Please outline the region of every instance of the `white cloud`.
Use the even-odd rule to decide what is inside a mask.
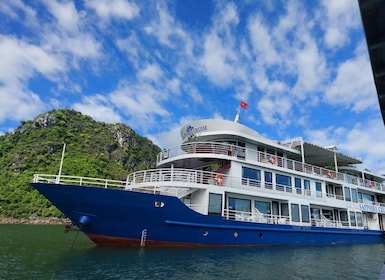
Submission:
[[[13,19],[14,20],[18,20],[26,26],[30,26],[29,27],[37,25],[36,12],[34,9],[26,5],[20,0],[14,0],[12,1],[0,1],[0,13],[1,13],[5,14],[3,20],[5,21],[8,17]]]
[[[174,78],[166,82],[166,87],[169,92],[174,93],[178,95],[180,94],[181,89],[181,81],[178,79]]]
[[[161,79],[163,75],[163,73],[159,66],[155,64],[148,64],[142,69],[138,72],[138,75],[137,75],[140,80],[150,81],[159,82]]]
[[[197,88],[193,85],[189,84],[183,86],[184,91],[191,99],[193,101],[192,104],[202,104],[204,100],[204,98]]]
[[[212,82],[220,86],[225,86],[231,84],[233,80],[234,76],[234,56],[231,49],[227,46],[226,46],[222,40],[217,34],[213,33],[206,36],[204,40],[204,53],[200,60],[200,62],[204,68],[205,73]]]
[[[11,85],[0,85],[0,122],[3,122],[7,120],[18,121],[23,120],[27,120],[39,114],[46,109],[46,105],[40,100],[39,95],[26,89],[20,87],[16,84]]]
[[[372,71],[370,63],[363,51],[358,51],[356,56],[341,63],[338,67],[336,76],[326,90],[325,95],[325,101],[336,106],[342,106],[351,109],[356,112],[361,112],[378,106],[378,102],[372,74]]]
[[[109,96],[111,103],[120,110],[122,114],[130,118],[130,122],[134,128],[140,127],[145,130],[155,124],[157,118],[167,117],[169,114],[167,110],[163,106],[162,102],[168,98],[168,93],[155,88],[149,84],[131,84],[125,81],[122,81],[117,90],[113,91]]]
[[[74,33],[78,32],[78,28],[79,16],[74,4],[74,2],[60,2],[53,0],[45,0],[44,2],[47,7],[49,11],[56,19],[59,25],[59,29]]]
[[[121,116],[113,110],[113,107],[109,101],[108,98],[100,94],[97,94],[93,96],[88,96],[84,97],[81,103],[77,103],[73,104],[73,108],[78,111],[86,115],[90,116],[94,119],[98,121],[102,121],[108,123],[115,123],[122,122]]]
[[[131,3],[124,0],[85,0],[85,4],[88,8],[92,9],[104,20],[110,20],[115,18],[120,19],[131,20],[139,15],[140,11],[139,7],[135,3]]]
[[[26,83],[37,76],[43,76],[48,80],[53,80],[57,79],[58,74],[65,69],[65,65],[55,56],[47,52],[38,46],[29,44],[12,37],[0,35],[0,55],[1,59],[0,78],[0,121],[11,120],[26,119],[30,118],[39,113],[46,108],[46,104],[43,103],[38,94],[28,89]]]
[[[312,38],[309,38],[302,48],[296,50],[295,61],[296,66],[298,70],[298,74],[296,83],[294,87],[294,91],[300,99],[304,99],[308,93],[321,91],[326,77],[326,65],[325,61],[316,44]]]
[[[127,59],[136,67],[134,68],[138,68],[141,63],[140,56],[141,54],[146,53],[146,49],[141,45],[137,35],[133,32],[126,38],[117,38],[116,40],[116,44],[119,49],[127,54]]]
[[[230,26],[234,25],[234,26],[238,25],[239,21],[239,18],[236,5],[233,3],[226,3],[226,5],[220,9],[218,17],[214,19],[214,24],[219,31],[226,32],[228,36],[231,30]]]
[[[88,31],[89,27],[87,20],[76,8],[73,2],[61,2],[46,0],[45,3],[47,6],[48,12],[52,14],[56,20],[56,22],[42,22],[40,29],[41,29],[41,33],[36,35],[41,36],[41,44],[44,49],[55,54],[65,60],[67,64],[71,64],[76,67],[78,65],[79,59],[87,59],[89,58],[96,59],[101,57],[102,44],[96,38],[97,35]]]
[[[267,26],[263,24],[263,17],[260,15],[256,15],[248,22],[248,30],[254,53],[256,57],[255,63],[260,64],[265,66],[269,66],[280,63],[280,57],[273,42],[271,31]]]
[[[323,7],[326,11],[326,17],[323,16],[320,22],[325,31],[324,39],[326,44],[329,48],[341,47],[345,45],[349,40],[349,33],[350,29],[358,28],[361,24],[361,18],[359,12],[358,5],[358,1],[344,0],[340,0],[336,1],[332,0],[323,0],[322,3]]]
[[[182,49],[189,57],[192,52],[192,43],[186,32],[185,32],[170,14],[165,5],[159,4],[157,7],[158,17],[147,25],[144,29],[148,34],[156,37],[160,43],[170,48],[175,49]]]
[[[289,97],[282,94],[275,94],[273,95],[266,95],[260,99],[257,106],[262,118],[266,123],[271,125],[276,124],[274,125],[284,126],[291,122],[289,116],[292,105],[292,103],[289,98]]]
[[[13,37],[5,36],[0,35],[0,54],[2,66],[0,70],[0,80],[5,84],[28,80],[37,73],[43,75],[50,80],[56,73],[64,70],[65,66],[59,58],[46,51],[40,47],[35,45],[32,45]]]
[[[200,118],[200,116],[185,115],[177,121],[170,124],[167,131],[162,130],[158,133],[153,135],[147,135],[148,138],[152,140],[155,144],[162,148],[172,148],[177,146],[181,144],[182,142],[181,133],[181,128],[185,125],[192,121],[194,121]]]

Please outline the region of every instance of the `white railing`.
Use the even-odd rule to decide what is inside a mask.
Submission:
[[[72,185],[87,186],[91,186],[109,188],[124,188],[126,184],[126,181],[122,181],[96,178],[86,177],[75,176],[61,175],[39,174],[35,174],[34,177],[33,182],[36,183],[62,184]]]
[[[254,191],[296,196],[300,196],[323,200],[328,196],[324,192],[319,196],[315,193],[308,190],[302,190],[300,193],[297,188],[258,181],[228,176],[224,175],[222,183],[219,185],[216,179],[218,173],[202,171],[193,171],[185,169],[156,169],[152,170],[139,171],[129,175],[125,181],[75,176],[62,175],[36,174],[34,176],[33,183],[39,183],[73,185],[88,187],[115,188],[134,191],[175,196],[181,198],[190,193],[195,189],[199,188],[199,184],[203,190],[208,185],[221,187],[241,189],[250,191],[250,196]],[[256,210],[252,212],[236,211],[225,208],[224,215],[225,219],[233,220],[273,224],[291,224],[298,225],[298,223],[294,223],[286,216],[267,214],[263,214]],[[303,223],[302,225],[311,225],[323,227],[344,227],[348,226],[339,222],[322,219],[317,220],[313,219],[308,223]],[[185,204],[190,208],[201,213],[205,213],[206,209],[206,205],[198,204]],[[385,206],[383,203],[366,201],[367,204],[372,204]],[[194,187],[186,187],[185,183],[192,183]],[[356,208],[359,208],[357,203]]]
[[[253,161],[276,166],[282,168],[319,176],[325,178],[337,180],[342,182],[364,187],[371,189],[375,189],[385,191],[385,187],[381,183],[359,177],[354,176],[339,172],[334,171],[329,169],[300,162],[255,150],[223,143],[211,142],[189,142],[173,148],[163,150],[157,157],[157,162],[158,164],[165,160],[168,160],[177,156],[189,154],[212,154],[244,160]]]
[[[234,220],[238,221],[258,223],[273,224],[284,224],[302,226],[312,226],[330,228],[354,228],[363,229],[365,225],[350,226],[348,221],[337,221],[328,219],[324,217],[320,219],[310,219],[309,222],[292,222],[289,216],[278,215],[270,214],[263,214],[256,210],[254,212],[242,211],[237,211],[228,209],[224,209],[224,217],[229,220]]]
[[[276,195],[280,195],[300,197],[325,202],[325,199],[345,200],[342,196],[335,196],[327,193],[319,192],[313,192],[307,189],[299,188],[262,181],[230,176],[213,172],[186,169],[168,168],[163,169],[157,169],[140,171],[129,174],[125,181],[75,176],[38,174],[34,175],[34,182],[39,183],[61,184],[110,188],[119,188],[127,190],[174,196],[181,198],[191,193],[197,189],[205,189],[210,186],[214,186],[222,188],[244,190],[251,196],[257,192],[261,193],[270,193]],[[385,207],[385,203],[372,202],[372,204],[378,204]],[[356,208],[360,202],[357,201]]]
[[[226,219],[231,220],[243,221],[259,223],[278,224],[290,224],[290,217],[288,216],[277,215],[267,214],[260,213],[259,211],[250,212],[244,211],[239,211],[227,209],[224,209],[224,215]]]

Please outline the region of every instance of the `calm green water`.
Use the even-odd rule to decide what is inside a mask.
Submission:
[[[116,249],[95,247],[84,235],[80,235],[71,249],[76,232],[63,233],[64,226],[40,225],[0,225],[0,279],[154,279],[285,279],[378,279],[385,257],[385,244],[368,245],[317,247],[232,248],[218,249]]]

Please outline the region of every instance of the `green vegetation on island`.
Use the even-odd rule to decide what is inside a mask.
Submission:
[[[33,178],[33,174],[58,174],[64,142],[66,145],[65,156],[61,174],[66,175],[82,176],[104,178],[119,180],[124,180],[129,172],[155,167],[156,161],[156,156],[161,150],[149,140],[136,134],[132,129],[123,124],[108,124],[96,121],[91,118],[73,110],[61,109],[39,115],[33,120],[22,122],[20,126],[12,132],[0,136],[0,216],[18,218],[41,217],[62,217],[61,213],[47,200],[29,185]]]

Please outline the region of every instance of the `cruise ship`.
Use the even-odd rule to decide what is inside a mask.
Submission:
[[[271,140],[240,123],[237,116],[234,121],[218,119],[203,119],[186,124],[181,130],[181,144],[176,147],[165,149],[157,156],[157,168],[131,173],[122,181],[64,175],[35,174],[31,185],[55,205],[72,223],[98,246],[133,246],[140,247],[179,246],[190,247],[207,246],[288,246],[370,243],[384,242],[385,200],[385,177],[362,168],[362,163],[359,159],[340,153],[336,147],[324,147],[304,141],[301,137],[282,141]]]

